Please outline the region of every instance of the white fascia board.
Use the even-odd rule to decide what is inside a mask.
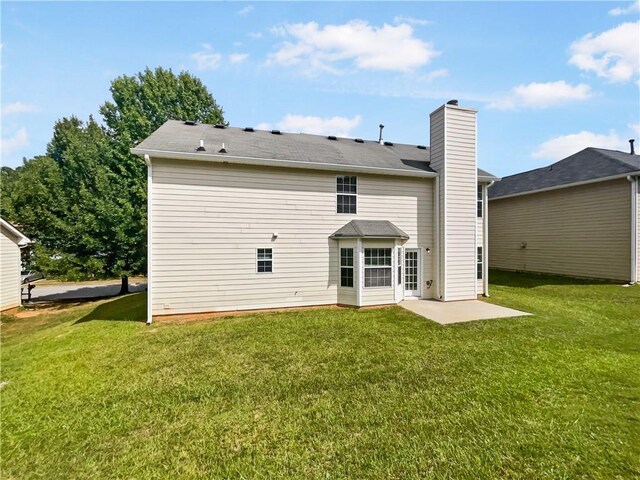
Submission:
[[[626,173],[605,177],[578,182],[569,183],[535,190],[518,193],[496,197],[490,198],[489,201],[499,200],[533,194],[573,187],[608,181],[625,178],[632,176],[640,176],[640,171],[633,171],[635,172]]]
[[[16,228],[8,222],[0,218],[0,222],[3,228],[9,231],[12,235],[16,237],[17,241],[16,243],[20,246],[25,246],[32,243],[30,239],[23,234]]]
[[[142,157],[146,154],[153,159],[155,158],[198,161],[205,161],[209,162],[278,167],[351,172],[356,172],[402,176],[430,178],[436,177],[437,173],[431,172],[415,171],[410,171],[369,166],[360,166],[336,164],[323,164],[311,162],[275,159],[234,156],[219,154],[210,154],[178,152],[171,151],[133,148],[129,152]]]

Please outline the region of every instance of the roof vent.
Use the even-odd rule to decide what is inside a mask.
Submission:
[[[245,129],[244,127],[244,131],[247,132],[254,132],[254,128],[250,127],[246,127]]]
[[[217,152],[219,153],[224,154],[228,153],[227,152],[225,148],[225,144],[223,143],[222,142],[222,148]]]
[[[197,125],[197,122],[196,121],[188,120],[186,121],[184,121],[185,126],[186,125],[193,126]]]
[[[393,146],[394,144],[394,143],[386,141],[384,143],[385,146]]]
[[[634,145],[634,139],[630,139],[629,141],[630,147],[630,154],[633,155],[635,154]]]
[[[426,146],[422,145],[417,145],[417,148],[422,150],[426,150],[427,148]]]
[[[384,126],[385,125],[381,124],[379,126],[379,140],[378,140],[380,145],[383,145],[382,130],[383,132]]]
[[[338,139],[336,138],[338,137],[331,135],[327,137],[330,140],[334,140],[334,141]]]
[[[453,99],[449,101],[448,100],[447,105],[458,106],[458,101],[459,100]]]
[[[356,138],[354,141],[357,143],[364,143],[364,140],[360,138]]]
[[[205,147],[204,146],[204,141],[202,140],[200,140],[200,144],[198,148],[195,150],[200,151],[206,151]]]
[[[281,131],[279,130],[271,130],[271,133],[275,135],[281,135]]]
[[[214,127],[214,128],[219,129],[225,129],[226,127],[225,125],[221,124],[216,124]]]

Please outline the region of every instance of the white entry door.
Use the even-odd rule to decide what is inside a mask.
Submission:
[[[421,295],[420,289],[421,275],[420,249],[405,249],[404,288],[405,288],[404,297],[415,297],[419,298]]]

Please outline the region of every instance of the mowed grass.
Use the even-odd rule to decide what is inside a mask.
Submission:
[[[9,382],[0,390],[2,479],[55,478],[292,478],[450,478],[611,479],[640,477],[640,288],[548,277],[492,272],[492,302],[531,312],[534,316],[441,326],[397,307],[370,310],[326,309],[256,314],[178,324],[165,322],[144,326],[144,293],[31,318],[3,320],[1,381]]]

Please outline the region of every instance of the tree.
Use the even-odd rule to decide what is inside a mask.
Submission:
[[[159,67],[153,71],[148,68],[134,76],[121,76],[113,81],[110,89],[113,101],[107,101],[99,108],[107,128],[107,134],[113,141],[115,162],[113,167],[121,182],[121,195],[128,199],[123,203],[131,208],[129,216],[124,216],[122,227],[129,231],[134,241],[126,244],[130,249],[120,257],[124,259],[131,255],[138,255],[145,259],[146,243],[146,167],[140,159],[129,152],[131,148],[148,136],[169,119],[184,120],[194,120],[207,123],[224,123],[223,110],[200,80],[186,72],[182,72],[176,75],[170,70]],[[127,270],[123,268],[122,294],[128,290],[126,274]]]
[[[190,120],[212,123],[224,123],[223,112],[201,81],[185,72],[176,75],[170,70],[158,68],[153,71],[148,69],[136,75],[117,77],[111,84],[112,101],[105,102],[100,108],[105,125],[101,125],[92,118],[85,122],[74,116],[58,120],[54,126],[52,138],[47,148],[47,155],[31,159],[15,170],[3,168],[1,172],[2,188],[1,212],[6,216],[23,227],[26,234],[36,240],[35,255],[38,266],[49,274],[69,277],[96,276],[122,276],[122,293],[128,292],[128,276],[146,271],[146,167],[143,161],[131,154],[130,149],[169,119]]]

